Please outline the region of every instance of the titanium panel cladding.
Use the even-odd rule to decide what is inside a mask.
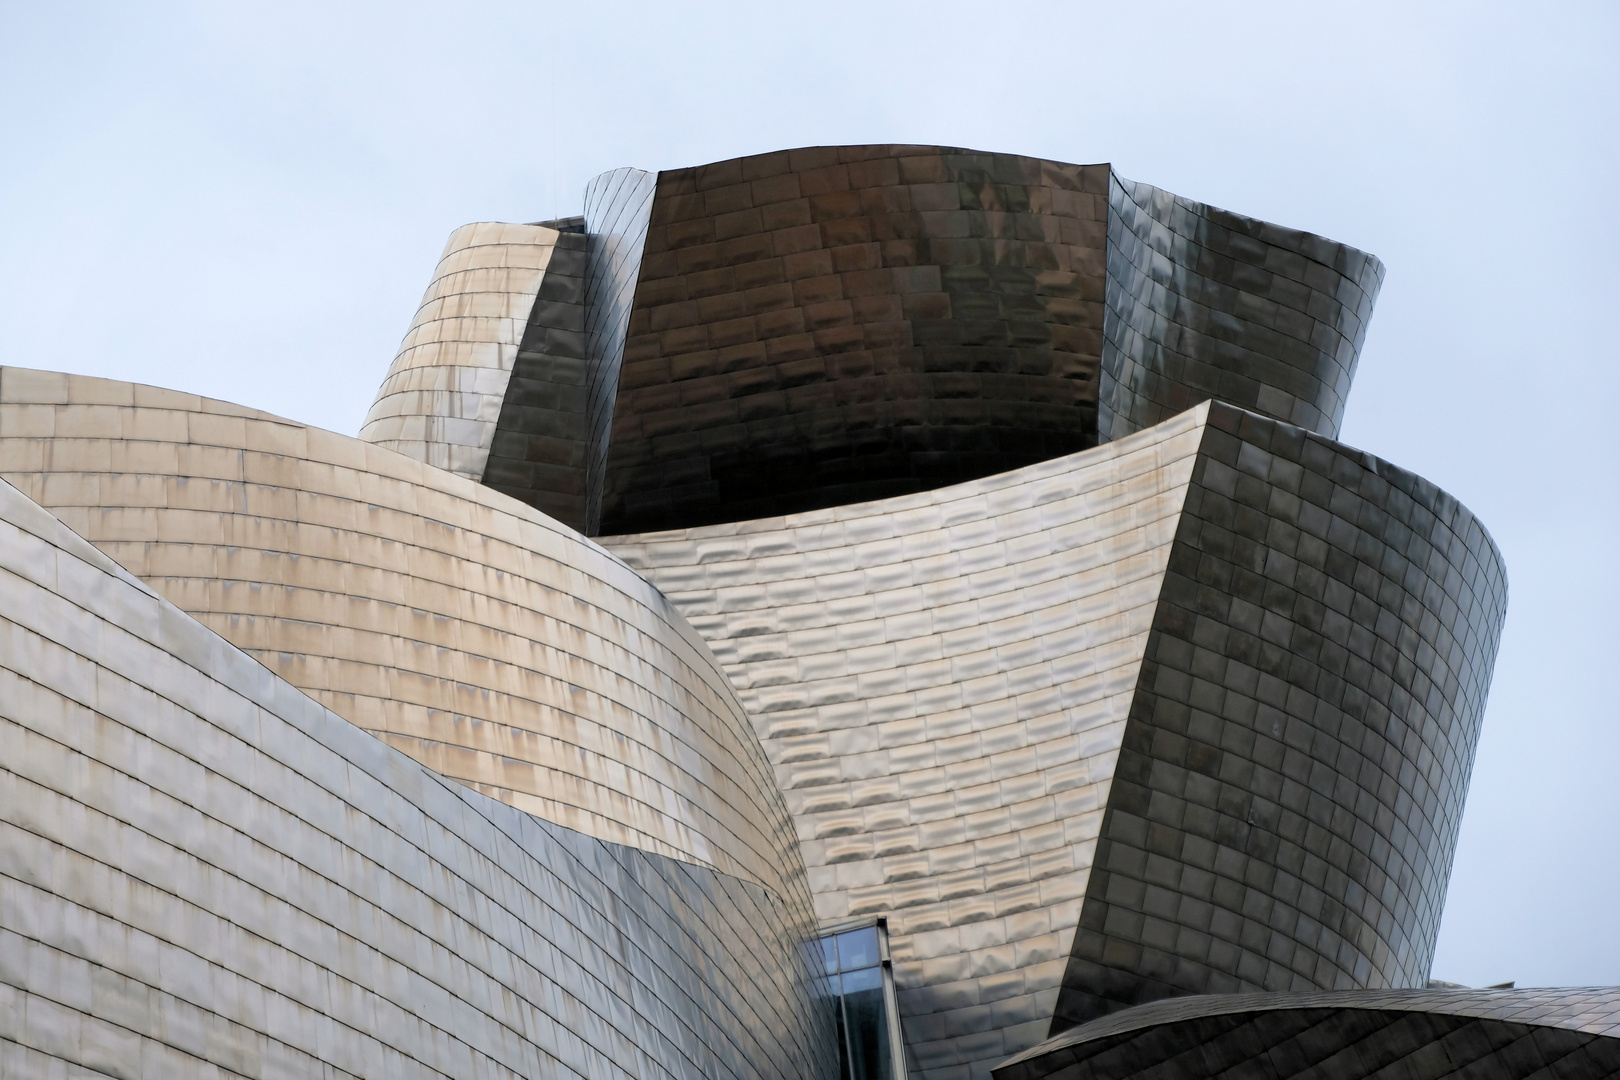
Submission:
[[[483,478],[495,428],[527,323],[558,240],[558,231],[541,226],[483,222],[464,226],[452,233],[422,303],[361,429],[361,438],[474,480]]]
[[[600,532],[617,533],[753,518],[925,490],[1055,457],[1095,444],[1097,370],[1102,341],[1108,169],[938,147],[853,146],[785,151],[660,173],[618,392]]]
[[[1407,1080],[1456,1080],[1463,1077],[1522,1080],[1532,1077],[1600,1078],[1620,1075],[1620,988],[1535,990],[1427,990],[1318,993],[1227,994],[1179,998],[1126,1010],[1067,1031],[994,1069],[995,1080],[1109,1080],[1222,1076],[1231,1080],[1285,1080],[1321,1077],[1345,1080],[1397,1077]]]
[[[1208,206],[1110,174],[1107,271],[1108,282],[1099,412],[1099,436],[1104,442],[1161,421],[1207,399],[1223,401],[1336,439],[1360,349],[1385,270],[1379,260],[1345,245]]]
[[[886,913],[902,1024],[915,1076],[983,1076],[995,1062],[1046,1037],[1061,983],[1147,635],[1203,430],[1200,411],[1087,453],[928,493],[762,521],[606,539],[609,548],[654,581],[709,639],[756,723],[793,813],[822,924]]]
[[[628,327],[647,238],[657,175],[629,167],[595,176],[585,192],[584,224],[590,239],[585,295],[588,358],[585,533],[596,534],[602,511],[603,488]]]
[[[592,839],[526,814],[446,780],[321,707],[163,600],[8,484],[0,485],[0,914],[0,1075],[214,1078],[220,1076],[682,1078],[688,1080],[766,1076],[832,1080],[838,1070],[831,1020],[815,998],[802,929],[764,888],[693,865]]]
[[[1428,482],[1350,447],[1214,402],[1156,609],[1053,1032],[1126,1005],[1174,994],[1422,986],[1426,983],[1507,598],[1504,564],[1488,533],[1466,509]]]
[[[588,237],[582,232],[559,231],[514,361],[481,480],[488,486],[519,499],[577,531],[585,526],[589,367],[586,331],[585,289],[587,277]]]
[[[1082,454],[926,494],[759,521],[606,539],[604,543],[660,586],[711,642],[757,723],[793,812],[822,920],[889,912],[903,1029],[922,1076],[982,1075],[1004,1055],[1106,1011],[1172,993],[1422,986],[1427,973],[1507,593],[1499,554],[1473,516],[1434,486],[1347,446],[1211,401],[1173,420]],[[1073,942],[1059,983],[1045,950],[1054,939]]]
[[[0,367],[0,473],[73,524],[167,598],[333,711],[441,773],[518,807],[587,834],[707,865],[764,884],[807,923],[811,904],[787,809],[747,716],[706,645],[653,587],[588,541],[523,505],[469,481],[365,442],[192,395],[100,379]]]

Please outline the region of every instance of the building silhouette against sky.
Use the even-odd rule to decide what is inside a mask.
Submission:
[[[1383,266],[1348,246],[1219,210],[1089,167],[933,146],[797,149],[659,173],[617,169],[590,183],[580,217],[457,229],[357,439],[176,391],[12,367],[0,369],[0,1074],[26,1076],[883,1077],[1581,1077],[1620,1071],[1620,990],[1469,990],[1428,977],[1508,593],[1501,553],[1467,509],[1424,479],[1336,441]]]

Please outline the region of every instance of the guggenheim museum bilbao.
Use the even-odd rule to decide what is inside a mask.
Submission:
[[[456,229],[357,439],[175,390],[6,366],[0,381],[0,1076],[1018,1080],[1094,1077],[1600,1077],[1620,1072],[1620,990],[1472,989],[1430,981],[1430,966],[1508,593],[1501,553],[1473,514],[1430,482],[1336,440],[1383,266],[1352,247],[1205,206],[1092,166],[921,145],[796,149],[657,173],[621,168],[591,182],[579,217]]]

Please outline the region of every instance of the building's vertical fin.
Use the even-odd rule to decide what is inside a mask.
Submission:
[[[644,247],[657,177],[655,173],[623,167],[597,176],[586,188],[584,221],[590,238],[585,290],[587,354],[588,358],[585,533],[594,534],[600,521],[604,472],[626,334]]]

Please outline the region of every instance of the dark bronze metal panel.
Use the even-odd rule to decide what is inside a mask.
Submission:
[[[1099,409],[1100,438],[1106,442],[1157,423],[1207,399],[1214,398],[1336,439],[1363,338],[1385,270],[1378,259],[1343,244],[1214,208],[1113,175],[1109,191],[1108,284]]]
[[[588,239],[582,229],[561,233],[542,281],[519,348],[496,427],[483,479],[484,484],[521,500],[573,528],[584,529],[586,504],[587,370],[585,296]]]
[[[996,1067],[994,1080],[1109,1080],[1113,1078],[1276,1080],[1295,1078],[1434,1080],[1469,1077],[1511,1080],[1532,1077],[1602,1078],[1620,1074],[1620,989],[1354,991],[1331,993],[1210,995],[1160,1002],[1117,1013],[1056,1036]]]
[[[601,532],[620,533],[761,517],[935,488],[1081,450],[1096,443],[1096,377],[1102,343],[1108,169],[933,147],[812,147],[660,173],[623,362],[605,484]]]
[[[1053,1029],[1054,1033],[1118,1008],[1176,994],[1422,986],[1426,982],[1506,601],[1506,576],[1496,546],[1469,512],[1432,484],[1351,448],[1228,406],[1213,404],[1157,607]]]

